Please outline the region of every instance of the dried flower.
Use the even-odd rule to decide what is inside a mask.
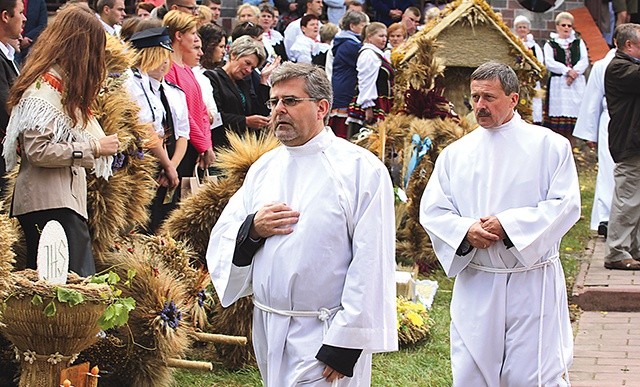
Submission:
[[[28,350],[27,351],[23,353],[24,357],[24,361],[30,363],[28,364],[33,364],[33,363],[36,359],[36,354],[34,351]]]
[[[51,354],[47,360],[47,362],[51,363],[51,364],[55,365],[61,362],[62,362],[63,358],[63,354],[62,356],[59,352],[54,353],[56,354]]]

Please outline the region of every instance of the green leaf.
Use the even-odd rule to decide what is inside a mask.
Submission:
[[[136,270],[134,269],[128,269],[127,272],[127,279],[129,283],[136,275]]]
[[[110,285],[114,285],[120,281],[120,278],[118,274],[110,271],[108,274],[108,276],[107,283]]]
[[[132,311],[136,306],[136,300],[131,297],[126,297],[128,298],[121,299],[120,302],[122,304],[126,307],[127,311]]]
[[[91,277],[91,283],[102,284],[106,283],[107,280],[109,276],[109,273],[98,276],[95,276]]]
[[[45,307],[44,312],[45,316],[49,317],[53,317],[56,313],[56,307],[54,302],[53,300]]]
[[[113,305],[109,305],[106,309],[104,313],[103,314],[103,318],[106,320],[112,320],[115,314],[115,308]]]
[[[122,290],[118,289],[115,289],[113,292],[113,296],[116,297],[120,297],[122,293]]]
[[[70,306],[74,306],[79,304],[83,302],[84,298],[82,294],[76,290],[58,287],[56,289],[56,295],[59,302],[64,302],[69,303]]]
[[[43,304],[43,301],[40,295],[36,294],[37,295],[34,295],[31,301],[31,303],[35,306],[37,306]]]

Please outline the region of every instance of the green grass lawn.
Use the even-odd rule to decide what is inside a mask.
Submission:
[[[439,288],[435,298],[433,308],[430,313],[435,322],[429,340],[420,345],[392,353],[374,355],[372,385],[377,386],[400,386],[445,387],[451,385],[451,371],[449,355],[449,325],[450,321],[449,310],[453,280],[445,277],[442,272],[432,274],[431,278],[439,281]],[[561,247],[561,255],[569,289],[571,288],[579,269],[580,259],[590,237],[589,221],[595,182],[595,170],[591,164],[581,164],[579,168],[582,197],[582,215],[580,220],[563,239]],[[176,371],[176,386],[184,387],[189,386],[262,386],[257,369],[249,368],[234,373],[217,367],[213,372]]]

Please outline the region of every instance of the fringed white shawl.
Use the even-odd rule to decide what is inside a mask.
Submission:
[[[18,104],[13,107],[7,127],[5,138],[3,142],[4,147],[2,155],[5,159],[7,172],[11,170],[17,165],[17,144],[19,135],[26,130],[36,130],[43,134],[48,124],[53,123],[53,143],[88,142],[93,139],[98,140],[106,136],[95,117],[91,117],[83,129],[81,121],[74,127],[71,118],[64,113],[60,92],[41,77],[25,91]],[[111,164],[113,160],[112,156],[95,157],[92,173],[107,180],[112,174]],[[61,78],[52,68],[49,72],[56,77]]]

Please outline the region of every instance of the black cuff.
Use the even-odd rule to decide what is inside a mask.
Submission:
[[[505,233],[505,239],[503,239],[503,242],[506,248],[507,249],[509,249],[515,246],[508,236],[507,237]]]
[[[473,248],[473,247],[467,239],[466,236],[456,251],[456,255],[460,256],[464,256],[468,254]]]
[[[354,367],[362,352],[362,349],[356,349],[337,347],[323,344],[316,356],[316,359],[324,363],[338,372],[348,377],[352,377]]]
[[[232,261],[235,266],[242,267],[250,265],[252,263],[253,257],[257,251],[265,242],[264,238],[261,238],[257,241],[252,240],[249,235],[250,231],[256,213],[247,216],[240,228],[236,240],[236,245]]]

